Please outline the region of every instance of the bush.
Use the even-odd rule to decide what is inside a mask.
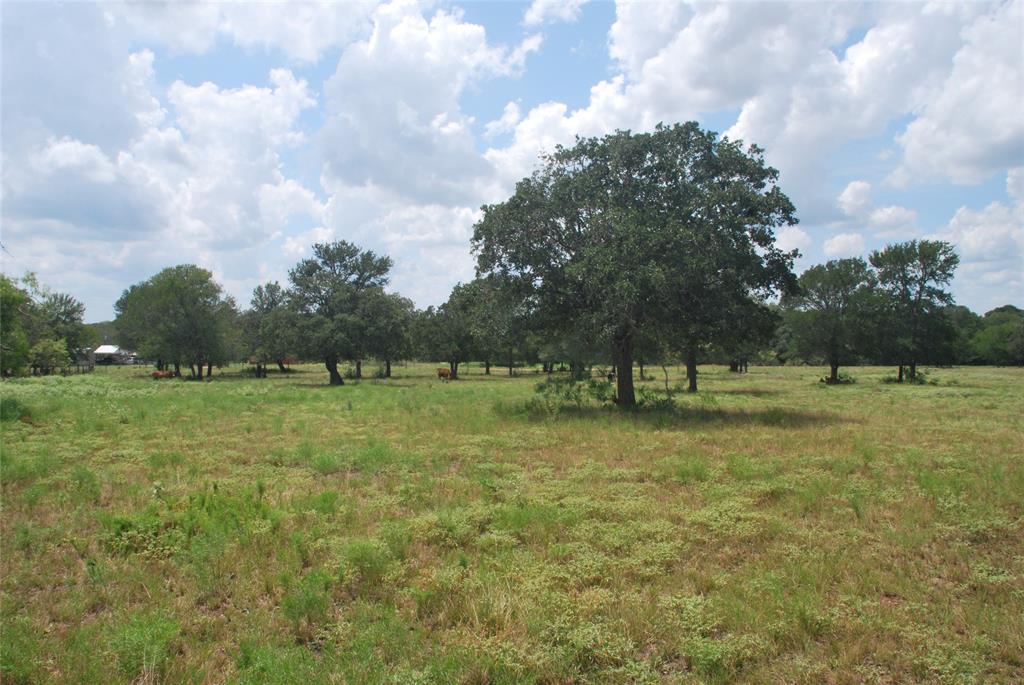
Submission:
[[[282,610],[286,618],[292,622],[296,633],[300,633],[303,622],[310,628],[324,621],[327,617],[330,606],[330,596],[331,580],[325,572],[317,570],[310,573],[306,576],[286,594],[282,601]]]
[[[665,396],[647,386],[640,385],[637,390],[638,398],[638,405],[645,408],[661,411],[670,411],[675,409],[675,402],[671,397]]]
[[[393,561],[389,548],[379,540],[371,539],[356,539],[349,542],[343,550],[342,555],[346,574],[353,576],[352,580],[366,587],[374,586],[380,583],[391,568]]]
[[[45,374],[49,374],[52,370],[69,366],[71,362],[66,343],[62,338],[53,340],[44,340],[35,344],[29,351],[29,360],[32,367],[42,370]]]
[[[561,403],[574,403],[579,410],[586,402],[583,383],[569,378],[549,377],[535,386],[535,391],[543,397],[546,405],[555,406]]]
[[[0,398],[0,420],[5,422],[18,420],[24,418],[29,418],[31,415],[31,410],[17,398],[11,397]]]

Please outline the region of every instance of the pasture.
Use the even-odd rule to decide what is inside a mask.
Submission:
[[[2,682],[8,683],[700,683],[1023,682],[1024,678],[1024,369],[928,369],[929,385],[884,384],[893,368],[851,368],[857,384],[826,388],[821,368],[751,368],[747,375],[701,366],[701,393],[676,396],[676,407],[622,412],[585,403],[564,405],[533,399],[540,375],[525,369],[516,379],[463,367],[458,382],[440,383],[433,365],[395,366],[395,378],[329,387],[322,365],[256,380],[228,368],[208,383],[150,379],[146,368],[107,368],[91,375],[5,381],[2,385]],[[644,386],[663,389],[660,367]]]

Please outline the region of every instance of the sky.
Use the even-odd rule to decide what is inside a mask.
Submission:
[[[801,222],[776,233],[780,246],[801,251],[797,271],[828,259],[865,255],[891,242],[929,238],[954,242],[962,261],[951,289],[957,301],[980,312],[1008,303],[1024,306],[1024,3],[590,2],[583,0],[534,0],[530,2],[394,2],[207,3],[0,3],[2,197],[0,270],[13,277],[33,270],[43,284],[84,301],[87,321],[107,320],[123,289],[175,264],[194,263],[206,268],[243,307],[257,284],[279,280],[317,243],[345,239],[394,258],[391,286],[423,307],[443,302],[455,283],[475,276],[470,240],[481,205],[503,201],[537,165],[538,155],[577,138],[693,120],[722,135],[761,146]]]

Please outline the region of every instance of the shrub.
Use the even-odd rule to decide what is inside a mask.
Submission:
[[[586,402],[585,386],[582,382],[567,378],[551,377],[535,385],[535,391],[544,398],[546,405],[556,405],[562,403],[574,403],[579,410]]]
[[[240,672],[238,681],[239,685],[289,685],[299,682],[316,682],[318,662],[308,649],[296,646],[286,647],[258,646],[252,641],[243,641],[240,647],[240,652],[236,664]]]
[[[322,569],[310,573],[292,588],[288,592],[282,600],[282,610],[286,618],[292,622],[296,633],[301,633],[303,623],[310,628],[321,623],[326,619],[330,606],[330,597],[331,579]]]
[[[393,562],[390,551],[386,545],[375,539],[364,538],[351,540],[343,549],[342,556],[345,568],[350,574],[355,574],[353,580],[364,586],[370,586],[378,584],[384,577],[390,569]]]
[[[178,623],[170,616],[160,611],[149,613],[135,614],[126,623],[115,630],[109,641],[110,648],[115,657],[118,669],[124,676],[143,682],[155,682],[160,680],[170,656],[172,643],[179,633]]]
[[[4,397],[0,399],[0,421],[13,421],[31,417],[31,410],[17,398],[13,397]]]
[[[39,369],[48,375],[53,369],[64,368],[70,365],[71,361],[66,342],[62,339],[39,341],[29,350],[29,358],[31,366]]]

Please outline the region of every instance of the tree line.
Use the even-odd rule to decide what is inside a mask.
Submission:
[[[32,373],[49,374],[55,370],[67,368],[96,342],[83,321],[85,306],[70,294],[55,292],[40,284],[35,275],[29,272],[18,283],[0,274],[0,370],[4,376]]]
[[[387,290],[393,260],[345,241],[319,244],[289,271],[287,282],[258,285],[244,311],[203,268],[193,265],[174,266],[128,288],[115,305],[117,342],[177,374],[201,379],[231,361],[250,361],[258,377],[291,358],[323,362],[332,385],[345,384],[340,364],[351,364],[347,374],[360,379],[366,359],[380,362],[376,374],[389,377],[392,361],[414,358],[446,363],[454,379],[465,362],[481,361],[487,374],[496,365],[512,374],[517,364],[540,364],[547,373],[564,366],[573,380],[587,379],[598,365],[614,385],[614,400],[625,407],[635,405],[634,367],[684,363],[690,392],[698,389],[697,363],[723,362],[740,372],[751,362],[828,364],[827,383],[841,383],[840,366],[868,362],[895,365],[898,380],[917,381],[920,363],[1024,363],[1024,315],[1011,305],[979,316],[955,304],[947,289],[959,261],[949,243],[925,240],[893,244],[862,259],[833,260],[796,275],[792,266],[799,253],[778,248],[774,232],[797,223],[794,206],[778,186],[778,172],[765,163],[762,149],[719,137],[690,122],[639,134],[623,131],[554,149],[504,202],[484,206],[471,241],[478,265],[476,279],[455,286],[444,304],[418,311],[410,300]]]

